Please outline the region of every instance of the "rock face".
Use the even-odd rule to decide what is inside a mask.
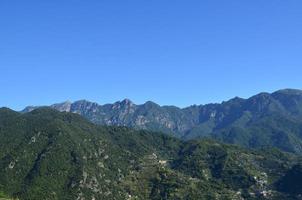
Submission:
[[[73,102],[75,103],[66,102],[59,104],[55,104],[50,106],[60,111],[78,113],[96,124],[126,126],[138,129],[144,129],[163,132],[186,140],[195,138],[206,137],[211,137],[225,142],[238,144],[249,147],[258,147],[271,145],[287,151],[302,153],[302,90],[285,89],[275,92],[271,94],[267,93],[261,93],[248,99],[244,99],[237,97],[220,104],[194,105],[183,109],[173,106],[162,106],[150,101],[141,105],[137,105],[127,99],[111,104],[102,105],[84,100]],[[27,112],[36,108],[34,107],[28,107],[22,112]]]
[[[69,101],[68,101],[61,103],[52,105],[53,108],[61,112],[70,112],[72,103]]]

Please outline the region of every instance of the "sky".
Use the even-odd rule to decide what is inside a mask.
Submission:
[[[150,100],[162,105],[174,105],[183,107],[195,104],[202,104],[224,101],[236,96],[246,98],[260,92],[272,92],[279,89],[288,88],[302,89],[302,0],[187,0],[72,0],[53,0],[49,1],[33,0],[0,0],[0,107],[9,107],[18,111],[29,105],[47,105],[68,100],[73,101],[85,99],[103,104],[128,98],[138,104]]]

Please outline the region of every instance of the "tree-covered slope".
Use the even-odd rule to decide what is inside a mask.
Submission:
[[[160,131],[187,140],[196,138],[207,137],[214,138],[228,143],[239,144],[248,147],[256,147],[273,146],[283,150],[291,152],[302,153],[302,90],[297,90],[287,89],[275,92],[271,94],[267,93],[261,93],[248,99],[236,98],[230,100],[219,104],[196,105],[181,109],[174,106],[160,106],[152,102],[148,102],[141,105],[137,105],[126,99],[126,100],[112,104],[101,105],[83,100],[72,103],[67,102],[50,106],[60,111],[78,113],[96,124],[105,125],[114,125],[123,126],[154,131]],[[28,107],[22,112],[27,112],[36,108],[34,107]]]
[[[27,114],[21,115],[6,109],[1,109],[0,114],[0,129],[1,133],[0,148],[0,164],[1,168],[0,175],[0,186],[10,194],[22,197],[25,199],[36,199],[38,196],[51,198],[72,199],[79,197],[84,193],[99,198],[98,196],[110,196],[123,197],[124,193],[116,186],[120,178],[125,176],[135,165],[140,157],[148,153],[153,153],[162,152],[163,157],[175,152],[173,144],[177,145],[177,141],[166,136],[160,136],[153,139],[154,135],[143,131],[137,133],[126,128],[114,128],[98,127],[83,119],[78,115],[62,113],[49,109],[39,109]],[[167,150],[164,144],[168,144],[172,143]]]
[[[9,197],[4,193],[1,191],[0,192],[0,200],[15,200]],[[18,200],[17,198],[16,200]]]
[[[89,199],[201,199],[280,199],[288,198],[298,199],[300,193],[296,191],[293,192],[285,189],[290,176],[290,172],[299,161],[297,157],[274,150],[251,151],[234,146],[221,144],[210,140],[189,141],[185,142],[162,134],[145,131],[137,131],[122,127],[102,127],[89,122],[77,114],[62,112],[46,108],[40,108],[28,113],[21,114],[2,107],[0,111],[0,190],[8,196],[26,200],[45,199],[76,199],[80,200]]]

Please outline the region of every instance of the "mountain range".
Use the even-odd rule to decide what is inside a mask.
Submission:
[[[285,151],[302,154],[302,91],[294,89],[285,89],[270,93],[261,93],[246,99],[236,97],[227,101],[220,103],[201,105],[194,105],[184,108],[179,108],[175,106],[161,106],[153,102],[149,101],[141,105],[137,105],[127,99],[111,104],[100,105],[96,103],[83,100],[77,101],[73,103],[69,102],[60,103],[49,106],[62,112],[70,112],[79,114],[94,123],[100,125],[123,126],[139,129],[161,132],[186,140],[206,137],[228,143],[241,145],[245,147],[254,148],[259,148],[267,146],[273,146]],[[21,111],[25,113],[33,110],[39,107],[30,106]]]
[[[148,199],[156,200],[163,199],[179,200],[186,199],[253,200],[260,199],[284,200],[282,199],[297,200],[301,199],[302,189],[302,169],[301,158],[295,154],[285,153],[278,150],[268,148],[256,150],[246,149],[238,146],[224,144],[208,139],[184,141],[161,133],[114,126],[102,126],[92,123],[78,114],[67,112],[60,112],[51,108],[38,108],[30,112],[21,113],[13,111],[7,108],[0,108],[0,198],[17,198],[23,200],[59,199],[66,200],[95,200],[108,199],[125,200]]]

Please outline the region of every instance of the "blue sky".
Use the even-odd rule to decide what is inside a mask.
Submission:
[[[203,104],[211,102],[220,102],[236,96],[247,97],[262,91],[269,92],[283,88],[302,88],[302,1],[298,0],[227,0],[115,0],[110,1],[100,0],[53,0],[49,1],[33,0],[22,1],[12,0],[1,0],[0,5],[0,89],[1,93],[0,106],[5,106],[18,110],[27,105],[44,105],[69,100],[88,99],[102,104],[128,98],[137,103],[142,103],[150,99],[162,105],[177,105],[182,107],[194,104]]]

